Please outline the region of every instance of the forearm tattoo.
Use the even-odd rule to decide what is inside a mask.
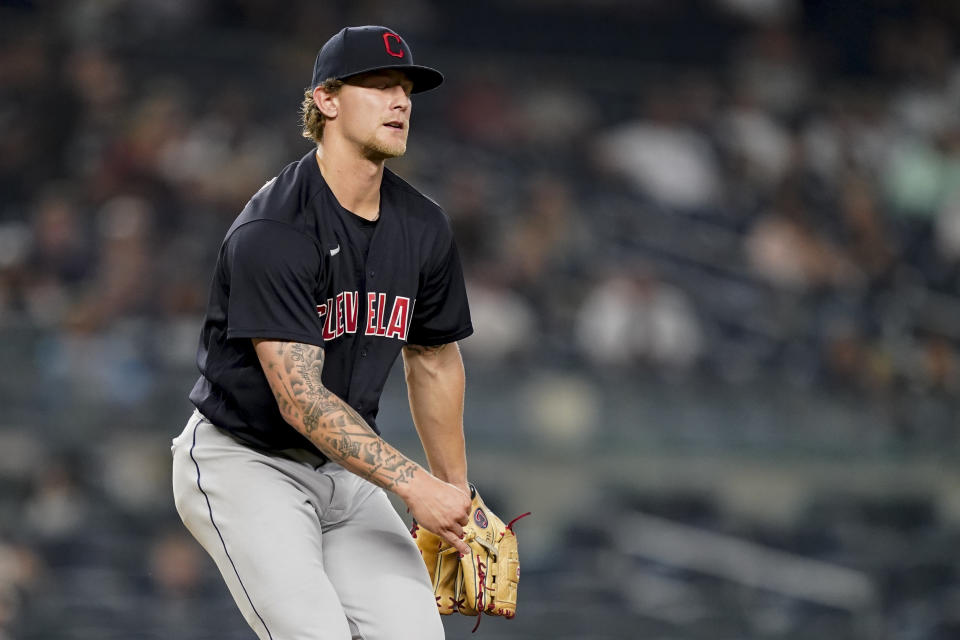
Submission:
[[[270,360],[265,371],[283,417],[294,427],[303,426],[301,431],[323,453],[351,471],[387,490],[396,491],[399,485],[409,482],[419,467],[379,436],[352,407],[324,386],[321,377],[325,352],[319,346],[290,342],[278,342],[276,358]]]

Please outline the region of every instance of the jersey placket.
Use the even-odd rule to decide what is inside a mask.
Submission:
[[[402,344],[395,336],[380,335],[388,325],[398,296],[408,297],[412,301],[417,286],[404,286],[405,282],[411,280],[406,234],[386,202],[382,202],[382,212],[377,226],[371,238],[360,285],[363,289],[365,318],[363,335],[358,336],[359,357],[355,362],[350,381],[351,396],[355,396],[358,409],[364,412],[375,410],[373,398],[379,397],[391,367],[384,367],[383,362],[393,362]],[[375,335],[370,335],[371,324]],[[375,312],[370,308],[374,305]]]

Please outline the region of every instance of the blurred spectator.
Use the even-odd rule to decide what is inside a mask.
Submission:
[[[754,188],[769,193],[781,180],[790,167],[793,154],[793,141],[788,131],[769,113],[748,103],[742,103],[731,107],[718,118],[718,135],[725,148],[726,154],[732,158],[735,164],[741,166],[749,182]]]
[[[897,381],[897,364],[894,359],[882,346],[868,340],[849,327],[844,330],[835,331],[827,340],[825,348],[825,360],[828,382],[836,388],[844,388],[881,394],[889,391]]]
[[[574,374],[546,374],[534,377],[520,390],[525,416],[525,422],[535,435],[538,446],[548,450],[580,451],[599,432],[601,405],[596,387],[585,378]]]
[[[229,207],[239,209],[248,197],[277,172],[284,158],[284,151],[277,133],[256,123],[252,96],[241,88],[228,86],[214,94],[207,115],[187,127],[183,136],[169,139],[159,150],[157,170],[171,182],[202,202],[222,203]]]
[[[127,98],[128,81],[119,62],[102,49],[92,47],[78,49],[71,54],[67,61],[67,79],[77,96],[83,119],[83,125],[89,127],[109,127],[122,117]],[[77,135],[85,135],[82,130]]]
[[[129,429],[102,437],[94,452],[98,461],[95,481],[114,506],[128,513],[146,516],[168,505],[169,465],[167,439],[161,435]]]
[[[596,107],[586,96],[570,87],[560,85],[546,86],[535,85],[518,96],[520,115],[522,122],[520,126],[525,143],[539,149],[556,149],[571,148],[580,138],[594,129],[597,120]]]
[[[900,215],[930,219],[945,201],[960,189],[960,148],[951,145],[940,148],[936,140],[911,136],[902,138],[893,146],[885,170],[884,181],[887,199],[893,211]],[[951,141],[958,136],[950,136],[940,139],[944,142]]]
[[[559,275],[588,261],[595,250],[595,242],[592,229],[583,222],[576,208],[568,185],[555,176],[545,175],[530,178],[527,199],[515,222],[515,226],[509,234],[509,243],[505,251],[512,280],[525,291],[530,298],[537,299]]]
[[[627,179],[638,191],[672,207],[683,209],[707,208],[722,192],[716,157],[708,141],[679,116],[684,113],[684,106],[670,91],[659,87],[649,100],[640,118],[619,125],[600,134],[596,150],[599,167],[607,172]]]
[[[929,336],[922,340],[921,355],[918,364],[918,381],[923,388],[953,394],[960,392],[960,363],[955,346],[944,336]]]
[[[100,261],[92,280],[86,287],[86,294],[71,314],[70,325],[81,332],[104,328],[117,319],[147,312],[155,295],[148,284],[152,282],[151,271],[153,265],[150,236],[154,229],[153,210],[149,202],[141,198],[129,196],[118,196],[105,203],[97,213]]]
[[[187,602],[191,598],[197,596],[201,587],[202,577],[201,567],[205,566],[208,561],[194,539],[178,530],[173,530],[158,536],[151,546],[148,562],[155,588],[162,596],[172,602]]]
[[[12,543],[0,539],[0,640],[12,640],[14,636],[7,634],[16,620],[26,598],[35,597],[36,591],[41,585],[42,562],[33,550],[26,546]]]
[[[472,279],[467,283],[474,334],[462,342],[463,352],[473,361],[486,364],[498,364],[518,356],[527,355],[537,350],[537,344],[541,338],[533,311],[525,298],[515,292],[492,281]]]
[[[26,285],[25,303],[32,320],[43,326],[53,327],[59,324],[65,316],[69,307],[74,301],[72,296],[91,271],[94,254],[88,235],[88,227],[77,205],[75,195],[68,191],[60,192],[51,188],[46,195],[40,199],[33,215],[33,241],[25,272],[27,280]]]
[[[147,578],[141,586],[144,605],[143,619],[137,621],[136,628],[149,630],[151,638],[188,638],[243,637],[243,633],[232,636],[229,622],[236,621],[238,628],[243,619],[230,609],[216,610],[217,601],[212,597],[223,587],[210,578],[221,579],[213,571],[208,558],[196,542],[181,530],[162,530],[152,536],[142,561]]]
[[[643,363],[662,368],[668,372],[685,370],[693,366],[703,349],[701,329],[692,305],[682,291],[658,280],[649,273],[613,273],[601,281],[583,301],[577,316],[576,333],[577,341],[586,357],[601,366],[628,366]]]
[[[857,266],[872,282],[888,274],[893,267],[896,257],[896,250],[885,223],[880,214],[874,193],[866,179],[860,175],[850,174],[843,179],[840,186],[841,191],[839,207],[844,227],[843,238],[847,254]]]
[[[827,287],[838,287],[856,285],[861,281],[860,273],[840,248],[832,244],[815,229],[798,194],[788,186],[781,190],[776,209],[764,215],[752,227],[746,241],[746,250],[751,265],[757,275],[780,287],[799,292]]]
[[[52,342],[41,363],[42,372],[66,391],[57,399],[65,403],[76,397],[101,400],[113,404],[129,406],[137,404],[149,393],[153,371],[143,347],[148,344],[149,326],[144,323],[154,309],[156,292],[151,289],[153,264],[149,241],[153,226],[151,205],[143,199],[122,195],[107,202],[97,214],[100,263],[63,320],[63,332]]]
[[[31,536],[41,542],[59,543],[68,541],[77,534],[86,523],[89,513],[87,498],[77,481],[77,471],[66,457],[49,460],[36,470],[32,492],[25,505],[24,518]]]
[[[803,46],[797,34],[784,25],[773,25],[746,33],[731,64],[735,92],[741,102],[751,104],[777,118],[788,118],[801,112],[807,103],[811,82],[811,71],[808,67],[810,56]]]
[[[93,257],[89,242],[87,225],[78,208],[75,195],[67,191],[61,192],[51,187],[39,200],[33,215],[33,244],[29,259],[31,275],[42,278],[47,277],[69,286],[75,285],[88,275]]]

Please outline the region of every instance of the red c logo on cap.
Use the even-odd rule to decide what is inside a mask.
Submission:
[[[390,32],[388,32],[383,34],[383,37],[385,48],[388,54],[394,57],[400,58],[404,58],[404,53],[402,49],[402,41],[398,35]],[[394,39],[401,45],[401,49],[398,53],[392,50],[390,44],[390,38]]]

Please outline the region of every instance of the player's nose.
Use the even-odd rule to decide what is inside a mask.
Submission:
[[[411,103],[410,97],[403,88],[404,87],[398,85],[390,88],[391,104],[391,109],[401,110],[404,111],[409,110]]]

